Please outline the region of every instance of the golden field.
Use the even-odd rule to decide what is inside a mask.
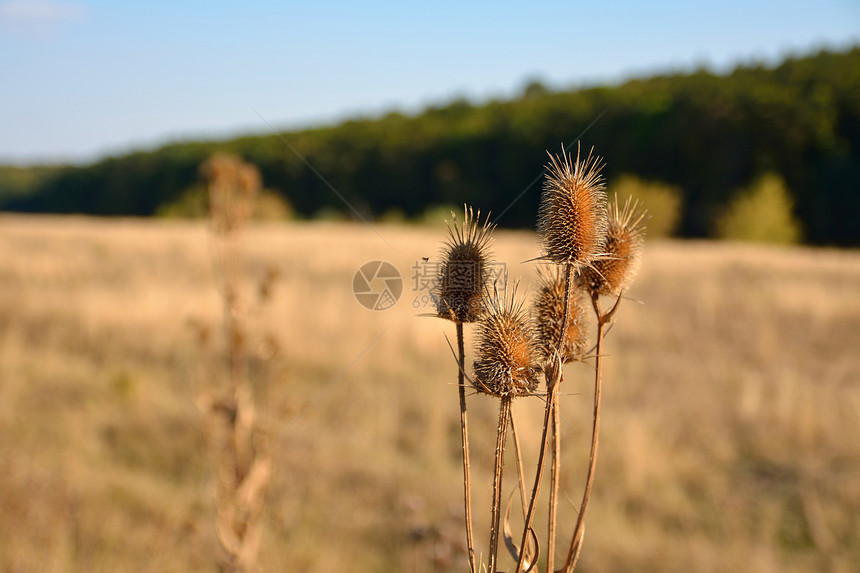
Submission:
[[[801,248],[781,249],[722,243],[664,241],[647,244],[640,274],[608,337],[600,454],[580,569],[584,572],[851,572],[860,568],[860,252]],[[209,234],[204,223],[0,216],[0,571],[217,571],[212,476],[198,398],[217,385],[225,364],[218,335],[221,308]],[[248,321],[265,342],[249,362],[265,421],[274,438],[276,472],[269,493],[260,570],[306,572],[463,571],[462,496],[456,366],[445,337],[453,338],[453,324],[417,315],[430,311],[411,289],[412,266],[423,257],[437,257],[445,228],[319,223],[257,225],[244,234],[247,303],[254,302],[254,286],[273,268],[278,274],[270,304]],[[591,370],[587,364],[568,365],[563,390],[562,534],[570,535],[584,478],[591,420]],[[497,403],[485,396],[469,398],[477,547],[486,551]],[[354,271],[371,259],[391,261],[405,277],[404,294],[393,310],[372,312],[357,304],[351,289]],[[525,292],[535,276],[536,238],[531,232],[499,232],[493,250]],[[544,404],[535,396],[513,404],[531,471]],[[511,463],[504,483],[507,495],[515,482]]]

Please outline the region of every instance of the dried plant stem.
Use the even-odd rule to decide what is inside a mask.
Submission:
[[[546,373],[547,389],[547,395],[541,442],[538,459],[534,485],[527,514],[525,520],[521,547],[525,547],[528,537],[540,488],[545,458],[548,434],[557,400],[557,390],[563,376],[562,362],[559,357]],[[572,285],[572,264],[565,264],[565,288],[562,325],[557,346],[557,356],[561,357],[569,321],[569,303]],[[517,566],[516,573],[522,573],[525,563],[525,551],[521,551]],[[550,539],[549,546],[554,551],[554,543]]]
[[[548,397],[544,421],[535,480],[525,519],[523,535],[520,546],[521,548],[516,570],[517,573],[522,573],[525,564],[526,552],[524,549],[528,540],[530,530],[542,478],[542,473],[545,457],[551,409],[550,405],[552,398]],[[554,394],[554,389],[550,389],[550,393]]]
[[[501,492],[504,455],[504,451],[512,398],[511,396],[502,396],[500,405],[494,470],[493,495],[491,513],[491,524],[488,571],[494,573],[496,569],[500,528]]]
[[[564,265],[565,281],[565,288],[563,308],[563,314],[562,327],[559,336],[559,340],[557,348],[557,353],[560,358],[561,357],[564,346],[567,329],[569,325],[569,304],[572,287],[572,282],[573,266],[569,263]],[[559,378],[561,375],[561,366],[559,366]]]
[[[518,431],[512,409],[510,415],[510,428],[514,446],[517,470],[518,488],[520,499],[523,518],[525,520],[527,514],[529,501],[527,497],[525,481],[524,467],[521,448]],[[530,560],[533,552],[527,552],[527,548],[523,547],[519,551],[525,553]],[[514,549],[509,547],[514,558],[519,559],[519,553]],[[508,529],[504,528],[507,542],[509,536]]]
[[[518,488],[522,507],[523,517],[525,518],[527,510],[528,499],[526,498],[525,487],[525,480],[519,436],[512,410],[511,409],[510,422],[511,432],[513,440],[517,465]]]
[[[593,485],[597,458],[600,423],[600,410],[602,390],[602,374],[603,341],[606,327],[617,309],[621,299],[620,295],[611,310],[604,314],[602,313],[599,301],[599,294],[592,292],[592,302],[597,320],[597,331],[595,372],[594,405],[592,437],[586,481],[583,497],[566,561],[562,571],[566,573],[571,573],[577,564],[581,550],[585,524],[585,517]]]
[[[221,268],[223,276],[224,327],[228,350],[229,389],[224,401],[228,432],[222,477],[219,487],[216,530],[225,554],[222,563],[223,571],[233,573],[242,573],[253,569],[259,552],[261,529],[260,516],[267,486],[271,475],[271,456],[258,453],[255,448],[256,414],[251,387],[247,375],[244,351],[243,310],[240,303],[237,238],[234,233],[225,233],[221,238]]]
[[[458,380],[462,449],[464,494],[464,508],[466,527],[466,535],[469,563],[471,573],[477,573],[472,521],[471,482],[470,473],[470,460],[468,434],[467,413],[465,389],[465,356],[464,345],[463,322],[456,321],[456,328],[458,347],[459,369]]]
[[[253,199],[260,187],[259,171],[234,156],[217,154],[201,167],[201,172],[208,180],[211,231],[214,239],[212,256],[223,304],[223,326],[226,343],[225,367],[227,388],[216,396],[202,395],[197,405],[207,414],[206,429],[211,446],[216,482],[216,532],[222,551],[220,569],[226,573],[245,573],[255,569],[262,536],[262,515],[266,493],[272,474],[272,450],[262,451],[263,435],[257,416],[253,390],[248,370],[247,335],[248,304],[242,290],[243,249],[241,243],[241,231],[253,209]]]
[[[560,434],[560,407],[557,393],[553,398],[552,429],[551,484],[550,490],[548,524],[547,573],[553,573],[554,569],[554,556],[556,536],[556,524],[558,497],[559,490],[561,437]]]

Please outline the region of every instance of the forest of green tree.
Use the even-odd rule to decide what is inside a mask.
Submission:
[[[606,160],[605,174],[610,185],[624,175],[677,188],[679,216],[675,234],[684,237],[716,237],[719,219],[740,192],[762,177],[778,177],[787,191],[793,215],[806,243],[860,246],[860,46],[841,52],[824,51],[803,57],[791,57],[776,66],[743,65],[724,75],[704,70],[630,80],[618,85],[555,92],[533,82],[515,99],[476,104],[461,99],[409,116],[397,113],[320,128],[219,141],[174,143],[155,150],[107,158],[86,166],[0,167],[0,209],[9,211],[147,216],[162,213],[199,190],[199,166],[215,151],[233,152],[259,167],[266,188],[286,199],[297,217],[352,215],[340,195],[366,219],[395,214],[408,218],[418,217],[432,206],[470,204],[495,214],[504,227],[534,227],[541,183],[533,184],[547,160],[546,149],[555,152],[573,144],[580,133],[583,150],[593,149]]]

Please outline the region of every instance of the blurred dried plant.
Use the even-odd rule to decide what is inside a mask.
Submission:
[[[272,476],[272,454],[269,445],[270,438],[257,412],[248,366],[252,348],[258,349],[255,353],[268,359],[277,354],[277,340],[267,332],[256,338],[249,324],[253,314],[271,300],[278,274],[276,269],[268,269],[257,287],[256,302],[249,299],[243,286],[243,255],[241,246],[242,230],[253,209],[253,202],[262,184],[257,169],[233,155],[217,154],[202,165],[201,173],[207,181],[210,203],[210,219],[214,244],[213,255],[216,273],[219,278],[223,309],[223,333],[226,346],[226,388],[213,388],[199,395],[198,405],[206,415],[206,430],[215,472],[216,506],[216,530],[221,549],[221,570],[230,573],[243,573],[254,570],[258,556],[262,532],[262,515],[266,494]]]

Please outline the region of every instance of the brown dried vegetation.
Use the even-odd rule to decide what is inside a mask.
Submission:
[[[272,451],[260,422],[247,366],[249,340],[252,335],[247,324],[250,304],[243,287],[244,259],[241,244],[241,231],[253,208],[253,203],[261,184],[258,171],[235,156],[219,154],[214,156],[202,166],[201,172],[207,180],[210,200],[210,216],[214,245],[214,263],[220,282],[223,310],[223,331],[226,344],[226,388],[213,388],[203,392],[197,404],[206,415],[205,427],[210,446],[215,476],[217,515],[215,526],[222,551],[221,568],[226,573],[244,573],[255,569],[262,537],[262,513],[273,469]],[[269,270],[257,288],[258,301],[264,305],[270,298],[277,273]],[[268,338],[270,347],[274,347],[272,336]]]
[[[451,213],[452,220],[447,229],[449,236],[443,247],[436,290],[434,294],[436,298],[438,317],[457,322],[466,323],[478,320],[482,309],[482,298],[487,287],[489,264],[490,266],[489,247],[495,225],[490,223],[488,214],[483,225],[480,222],[480,210],[476,213],[469,207],[464,207],[463,223],[457,222],[455,213]]]
[[[532,327],[527,312],[522,303],[517,301],[515,291],[509,298],[496,292],[487,302],[485,313],[478,324],[476,358],[474,363],[475,385],[478,390],[499,397],[529,395],[537,388],[539,371]]]
[[[640,266],[645,232],[645,212],[640,209],[637,202],[628,197],[623,207],[619,209],[617,202],[611,203],[608,212],[608,221],[606,233],[602,248],[604,256],[595,260],[591,266],[581,269],[581,281],[589,291],[601,295],[617,296],[630,286]]]
[[[551,160],[547,168],[548,173],[544,184],[538,216],[538,234],[544,258],[556,264],[569,264],[578,267],[587,264],[600,254],[606,227],[606,198],[603,179],[600,173],[602,162],[600,158],[590,154],[582,161],[578,149],[575,161],[569,152],[556,156],[550,155]]]
[[[538,272],[539,281],[537,294],[533,304],[533,316],[538,352],[542,362],[546,364],[555,361],[558,342],[561,337],[562,321],[564,309],[565,284],[562,269],[539,267]],[[570,294],[568,323],[560,359],[564,363],[582,359],[587,349],[588,338],[585,308],[582,303],[582,292],[575,291]]]
[[[860,560],[860,452],[855,441],[860,432],[860,327],[860,254],[856,251],[684,241],[648,242],[639,276],[626,294],[646,304],[622,304],[619,322],[606,339],[605,429],[580,569],[661,573],[749,571],[764,573],[851,572]],[[204,362],[223,372],[222,336],[210,326],[205,358],[187,323],[221,324],[221,302],[213,283],[208,230],[202,223],[2,215],[0,222],[0,569],[11,571],[211,572],[218,549],[210,465],[191,380],[205,380]],[[378,236],[348,223],[249,224],[244,233],[248,277],[262,277],[271,266],[281,274],[265,316],[246,321],[252,334],[270,329],[284,346],[272,365],[289,364],[289,384],[254,385],[262,423],[270,405],[288,405],[279,428],[378,337],[378,341],[277,442],[258,563],[260,571],[401,571],[413,573],[466,570],[455,370],[439,321],[416,318],[407,298],[387,312],[369,313],[346,292],[358,262],[381,252]],[[572,531],[584,479],[592,408],[589,366],[571,363],[561,386],[562,432],[558,536]],[[475,516],[485,561],[498,402],[486,396],[470,396]],[[400,269],[409,269],[418,253],[434,251],[444,230],[385,224],[377,229],[398,249],[388,259]],[[525,462],[535,458],[544,410],[542,398],[518,398],[513,406]],[[498,230],[492,245],[497,261],[522,261],[535,256],[535,234]],[[536,265],[511,265],[511,273],[526,283],[536,280]],[[259,367],[254,336],[247,345],[252,381]],[[534,530],[544,537],[547,507],[540,502]],[[519,501],[511,511],[513,532],[519,533]],[[544,568],[548,545],[541,543],[540,571]],[[514,448],[509,446],[506,461],[513,470]],[[506,554],[498,569],[514,569]],[[517,483],[512,473],[503,499]]]

